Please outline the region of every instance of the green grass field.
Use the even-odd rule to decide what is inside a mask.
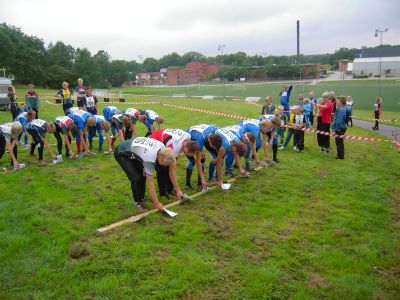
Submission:
[[[173,87],[133,87],[124,89],[124,93],[159,95],[165,95],[170,96],[174,94],[185,94],[189,96],[194,96],[213,95],[221,97],[225,94],[226,96],[247,97],[247,96],[264,97],[271,95],[277,104],[279,101],[279,94],[282,83],[255,83],[253,84],[226,84],[225,87],[221,84],[215,85],[196,85]],[[378,92],[377,86],[378,82],[374,80],[361,81],[348,80],[344,81],[324,81],[316,84],[306,83],[294,83],[295,86],[292,95],[291,100],[293,104],[300,93],[307,97],[310,91],[315,91],[316,96],[320,97],[322,93],[327,90],[333,90],[338,95],[352,95],[355,102],[355,108],[363,110],[373,110],[374,99]],[[381,94],[384,101],[384,109],[387,111],[400,111],[400,82],[397,80],[383,80],[382,85]],[[117,88],[113,91],[119,91]]]
[[[237,180],[229,191],[215,190],[191,202],[174,208],[180,214],[173,220],[158,214],[149,216],[137,223],[125,225],[105,234],[96,234],[96,229],[138,213],[132,207],[129,181],[111,156],[94,156],[43,168],[36,167],[37,157],[30,157],[27,151],[19,149],[20,161],[28,163],[28,168],[15,173],[0,175],[0,299],[7,299],[242,299],[322,299],[397,299],[400,292],[400,186],[400,165],[399,154],[390,143],[346,142],[346,161],[335,161],[335,155],[321,156],[313,145],[313,135],[306,134],[306,153],[295,153],[289,150],[279,152],[280,165],[252,174],[251,178]],[[237,120],[173,109],[158,105],[143,106],[155,110],[165,117],[167,127],[184,128],[197,123],[234,124]],[[168,102],[257,117],[259,108],[241,102],[174,99],[164,99]],[[61,107],[43,103],[39,117],[49,120],[62,113]],[[178,159],[179,181],[183,186],[186,158]],[[348,134],[378,137],[380,136],[354,127],[349,129]],[[0,112],[0,123],[9,121],[10,113]],[[1,169],[9,164],[4,157],[0,162]],[[144,126],[138,125],[139,134],[145,133]],[[175,200],[160,199],[164,204]]]

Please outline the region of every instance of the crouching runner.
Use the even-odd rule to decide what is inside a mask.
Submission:
[[[74,123],[72,119],[70,117],[66,116],[60,116],[55,119],[54,123],[55,127],[54,135],[57,141],[57,147],[59,156],[60,155],[62,155],[62,140],[61,135],[63,135],[64,136],[65,146],[66,157],[72,157],[76,154],[72,151],[71,142],[70,127],[75,124]]]
[[[110,132],[110,122],[106,121],[104,117],[99,115],[94,115],[95,120],[95,124],[91,124],[88,128],[89,133],[88,134],[89,146],[89,150],[93,150],[93,136],[94,138],[96,131],[99,139],[99,143],[98,150],[101,151],[104,149],[102,147],[104,142],[103,130],[104,130],[106,138],[108,149],[107,151],[103,152],[103,154],[108,154],[112,152],[111,139],[109,132]]]
[[[12,123],[7,123],[0,126],[0,160],[4,154],[6,150],[6,146],[7,146],[9,154],[11,158],[11,163],[14,169],[18,169],[19,165],[17,159],[17,139],[19,135],[22,131],[22,126],[20,122],[16,121]]]
[[[195,156],[187,156],[188,164],[186,170],[186,185],[185,185],[187,189],[192,189],[191,180],[194,165],[196,165],[198,172],[198,181],[197,185],[202,186],[204,190],[208,187],[205,179],[204,172],[205,154],[203,151],[203,147],[205,147],[215,160],[216,156],[217,158],[218,152],[210,146],[210,143],[208,138],[211,134],[215,133],[218,128],[216,125],[200,124],[199,125],[195,125],[186,130],[191,136],[191,140],[197,142],[198,146],[198,151]],[[212,160],[209,165],[214,164],[214,170],[215,168],[215,164]]]
[[[250,132],[245,132],[245,131],[244,127],[240,124],[236,125],[224,127],[224,129],[230,130],[238,139],[240,141],[246,145],[246,149],[250,147],[252,151],[253,156],[256,160],[256,164],[259,165],[259,160],[257,156],[256,143],[256,138],[254,134]],[[226,158],[226,173],[224,174],[234,176],[234,174],[231,168],[234,160],[234,156],[232,155],[227,155]],[[250,170],[249,166],[246,165],[246,172]]]
[[[282,127],[282,123],[280,118],[273,115],[262,115],[259,119],[260,121],[270,121],[270,123],[268,122],[267,123],[270,128],[268,132],[267,131],[268,142],[267,146],[272,146],[273,154],[273,158],[272,162],[275,163],[279,163],[279,160],[277,159],[278,147],[278,137],[275,130]]]
[[[223,183],[222,174],[222,168],[223,160],[225,156],[233,156],[236,164],[241,174],[246,174],[240,163],[240,157],[244,155],[246,151],[246,145],[239,140],[230,130],[221,128],[216,131],[215,134],[210,134],[209,139],[212,147],[219,152],[216,159],[217,173],[217,182],[220,187]],[[221,144],[219,148],[218,147],[219,145],[212,142],[214,139],[213,135],[217,135],[221,137]],[[209,169],[210,177],[214,178],[214,169]]]
[[[46,139],[46,133],[54,133],[56,129],[54,123],[50,122],[50,123],[40,119],[35,119],[27,124],[26,128],[28,132],[32,137],[33,141],[31,145],[30,155],[34,156],[34,151],[37,145],[38,146],[39,160],[39,166],[45,166],[48,164],[43,161],[43,157],[44,147],[48,150],[51,155],[54,163],[60,162],[57,157],[51,148]]]
[[[174,154],[175,158],[178,158],[181,152],[184,152],[187,157],[193,157],[198,151],[198,145],[196,141],[192,141],[190,134],[180,129],[160,129],[153,132],[149,137],[157,140],[163,143],[167,147],[172,149]],[[168,166],[158,166],[157,171],[157,177],[159,189],[160,196],[167,196],[173,192],[174,187],[168,174],[169,173]]]
[[[121,143],[114,152],[114,157],[124,171],[131,182],[131,188],[135,207],[143,211],[146,183],[146,179],[148,182],[149,192],[154,205],[159,211],[163,211],[163,206],[158,199],[154,182],[154,172],[157,164],[169,167],[169,175],[176,191],[179,200],[184,196],[177,183],[176,168],[176,161],[174,153],[172,149],[168,148],[162,143],[156,140],[150,138],[138,137],[140,138],[126,140]]]

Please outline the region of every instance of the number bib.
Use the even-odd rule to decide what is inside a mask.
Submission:
[[[231,142],[236,139],[236,135],[229,130],[224,128],[220,129],[217,131],[219,132],[230,142]]]
[[[132,108],[127,108],[124,113],[124,114],[132,116],[136,118],[137,118],[138,114],[139,114],[139,110]]]
[[[142,137],[141,137],[134,139],[132,143],[132,148],[135,147],[139,147],[147,150],[151,150],[157,146],[157,144],[155,140]]]
[[[62,127],[69,127],[73,124],[73,120],[67,116],[63,116],[61,117],[57,117],[56,120],[60,125]]]
[[[236,133],[239,132],[240,128],[241,130],[241,126],[235,125],[231,125],[233,126],[228,126],[223,128],[225,129],[236,132]]]
[[[93,96],[89,97],[86,97],[86,106],[91,108],[95,107],[95,101]]]
[[[35,119],[31,121],[31,124],[36,126],[39,127],[43,127],[43,125],[47,123],[46,121],[39,119]]]
[[[87,112],[81,109],[77,109],[79,110],[73,112],[75,116],[77,116],[81,117],[85,114],[87,113]]]
[[[259,120],[255,119],[248,119],[243,121],[243,125],[251,124],[254,125],[259,126]]]
[[[167,134],[171,136],[172,138],[176,139],[180,139],[185,133],[185,131],[178,129],[165,129],[163,133],[163,134]]]
[[[210,126],[206,124],[199,124],[201,125],[197,125],[190,127],[190,131],[196,131],[202,133]]]
[[[273,115],[267,114],[269,115],[262,115],[262,118],[267,120],[271,120],[275,118],[275,116]]]
[[[149,119],[154,120],[157,118],[158,118],[158,116],[154,111],[150,110],[146,110],[147,115]]]

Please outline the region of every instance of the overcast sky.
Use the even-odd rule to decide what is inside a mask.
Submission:
[[[300,53],[308,54],[332,52],[340,47],[376,46],[380,40],[374,37],[374,29],[389,28],[389,32],[384,34],[384,43],[400,44],[400,0],[239,0],[110,0],[106,1],[102,0],[0,0],[0,23],[4,22],[21,28],[23,32],[42,38],[46,44],[60,40],[75,47],[88,48],[93,54],[102,49],[108,52],[115,59],[138,60],[138,55],[157,58],[174,51],[180,54],[190,51],[197,51],[207,55],[213,56],[218,54],[218,45],[225,44],[227,53],[243,51],[249,54],[272,55],[288,55],[296,53],[296,19],[300,20],[301,32]]]

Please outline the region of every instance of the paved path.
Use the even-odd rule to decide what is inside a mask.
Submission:
[[[378,133],[392,139],[393,137],[393,130],[395,130],[395,134],[397,133],[398,135],[398,139],[400,136],[400,128],[395,126],[395,127],[388,125],[383,124],[379,124],[379,130],[377,131],[372,130],[373,125],[374,127],[374,122],[370,121],[368,121],[353,119],[353,124],[364,129],[368,130],[372,132]]]

